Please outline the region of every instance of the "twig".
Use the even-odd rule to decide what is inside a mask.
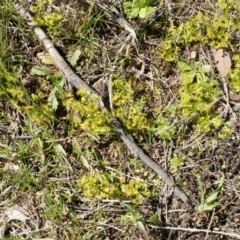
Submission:
[[[171,24],[171,26],[174,26],[173,19],[174,18],[173,9],[171,5],[171,2],[169,0],[165,0],[165,4],[168,9],[169,16],[169,20]]]
[[[207,234],[206,232],[205,240],[209,239],[208,238],[209,233],[210,229],[213,219],[214,215],[215,215],[215,211],[213,210],[210,221],[208,225]]]
[[[100,94],[93,89],[84,82],[71,68],[64,59],[59,53],[49,38],[41,28],[37,26],[29,12],[18,4],[14,5],[22,17],[26,19],[28,24],[33,30],[39,39],[44,45],[46,49],[52,57],[55,63],[62,73],[68,82],[77,89],[83,89],[83,88],[87,90],[91,93],[99,97],[98,102],[100,108],[105,110],[105,107]],[[187,202],[188,198],[182,190],[178,187],[174,185],[174,182],[170,176],[154,161],[146,155],[143,151],[134,141],[131,135],[127,132],[122,124],[117,119],[113,118],[111,122],[112,127],[118,132],[121,138],[133,154],[138,157],[154,171],[161,177],[164,179],[168,186],[172,188],[174,192],[182,201]]]
[[[233,201],[234,202],[238,197],[239,196],[235,196],[234,198],[222,207],[217,211],[218,212],[216,213],[221,212],[225,209],[226,209],[226,207],[230,205],[230,203],[231,205]]]
[[[173,188],[174,193],[181,199],[185,202],[188,200],[187,196],[185,195],[179,187],[175,186],[173,181],[170,177],[158,164],[145,154],[141,148],[134,142],[132,136],[126,132],[126,131],[119,121],[115,121],[115,120],[116,119],[112,120],[112,125],[119,133],[123,141],[134,155],[137,156],[153,170],[160,176],[163,178],[169,187]]]
[[[216,234],[228,236],[233,237],[237,237],[235,238],[240,239],[240,235],[236,233],[230,233],[218,231],[210,230],[200,229],[192,228],[194,229],[187,228],[183,228],[167,227],[158,227],[152,226],[152,227],[160,229],[171,230],[179,231],[196,232],[200,232],[207,233],[207,232],[211,234]]]
[[[229,114],[227,113],[229,112],[231,113],[235,122],[237,121],[237,119],[236,115],[233,110],[230,104],[229,94],[229,90],[225,77],[224,79],[223,75],[221,81],[223,85],[223,94],[225,93],[224,97],[226,102],[226,110],[227,108],[225,115]]]

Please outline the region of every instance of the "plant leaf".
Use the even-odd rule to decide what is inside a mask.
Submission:
[[[193,67],[188,64],[187,63],[183,61],[179,61],[178,64],[180,71],[183,72],[194,71]]]
[[[56,144],[55,149],[63,158],[66,158],[67,157],[67,153],[66,152],[62,146],[61,144]]]
[[[206,64],[201,67],[201,71],[204,73],[209,73],[211,71],[212,67],[210,64]]]
[[[150,7],[146,6],[148,7],[141,8],[139,12],[139,17],[141,18],[145,18],[154,12],[155,12],[155,8],[154,7]]]
[[[133,3],[133,8],[137,8],[140,9],[146,6],[146,3],[144,1],[138,0]]]
[[[56,96],[57,91],[58,92],[61,92],[63,88],[64,82],[63,78],[59,83],[55,83],[55,86],[49,95],[48,100],[47,99],[48,103],[52,104],[51,105],[53,110],[56,111],[59,104],[58,100]]]
[[[83,155],[81,155],[80,158],[84,167],[85,167],[92,172],[93,172],[93,168],[92,167],[89,163],[88,159]]]
[[[194,72],[190,71],[192,72],[182,74],[182,80],[183,84],[187,84],[185,85],[192,83],[196,75],[195,72]]]
[[[130,11],[130,16],[128,17],[132,18],[136,18],[138,16],[139,12],[140,9],[138,8],[133,8],[131,12]]]
[[[217,49],[219,50],[215,51],[213,55],[216,66],[216,67],[218,71],[222,76],[226,77],[231,68],[231,59],[228,53],[223,51],[223,49]]]
[[[47,101],[51,104],[53,110],[56,111],[59,104],[55,94],[56,94],[56,89],[53,89],[50,94]]]
[[[132,8],[133,4],[132,2],[124,2],[123,5],[124,8]]]
[[[211,193],[209,197],[207,197],[206,202],[208,204],[210,204],[214,202],[217,198],[217,196],[221,190],[224,182],[225,177],[223,173],[222,172],[222,176],[219,184],[217,189],[216,189]]]
[[[199,175],[196,175],[199,185],[200,192],[199,195],[200,193],[201,205],[199,207],[204,204],[204,191],[203,184],[201,180]]]
[[[74,53],[70,60],[70,62],[72,66],[76,66],[77,62],[78,61],[81,54],[81,52],[78,48]]]
[[[222,176],[217,189],[214,190],[210,195],[210,196],[205,199],[204,198],[203,184],[202,183],[199,176],[197,174],[196,176],[199,184],[200,192],[201,203],[198,207],[198,211],[202,212],[207,211],[212,211],[216,206],[220,205],[222,201],[215,202],[220,191],[221,191],[224,181],[225,177],[223,173],[222,172]]]
[[[199,205],[198,207],[198,211],[203,212],[211,211],[216,207],[220,205],[222,201],[219,201],[212,204],[210,204],[204,203]]]
[[[51,70],[47,67],[45,66],[39,67],[41,66],[33,66],[31,69],[31,73],[34,75],[43,76],[47,76],[51,74]]]
[[[47,53],[41,52],[37,54],[37,56],[42,62],[43,63],[49,65],[54,65],[55,63],[53,59],[49,53]]]

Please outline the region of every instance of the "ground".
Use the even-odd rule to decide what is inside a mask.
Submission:
[[[134,1],[60,1],[18,1],[22,6],[31,11],[35,21],[48,35],[57,49],[75,72],[89,85],[103,96],[107,111],[101,111],[85,92],[79,92],[65,79],[27,22],[20,15],[12,1],[4,0],[1,5],[0,44],[0,165],[0,239],[183,239],[240,239],[240,196],[239,177],[240,129],[239,124],[240,86],[240,4],[236,1]],[[189,198],[185,203],[175,195],[162,178],[133,155],[110,124],[111,116],[119,118],[145,153],[166,170],[174,181]]]

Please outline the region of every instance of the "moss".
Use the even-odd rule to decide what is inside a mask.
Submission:
[[[159,51],[160,56],[167,62],[171,62],[171,64],[178,64],[181,77],[181,86],[179,89],[179,103],[176,112],[183,118],[190,116],[194,113],[201,112],[201,114],[192,121],[196,124],[196,132],[209,132],[224,126],[224,132],[222,135],[228,134],[232,131],[230,126],[224,125],[224,120],[215,110],[211,108],[210,103],[217,99],[221,94],[221,90],[218,82],[214,75],[213,67],[200,61],[193,61],[190,63],[180,60],[186,48],[193,49],[200,45],[203,47],[211,47],[216,49],[221,48],[229,48],[238,51],[239,45],[234,41],[232,37],[240,28],[240,18],[236,15],[229,14],[231,11],[239,9],[239,4],[232,1],[226,1],[218,0],[215,6],[219,9],[213,15],[206,12],[199,12],[189,20],[177,26],[173,26],[168,29],[167,38],[161,40],[161,47]],[[239,84],[240,86],[240,58],[238,53],[233,56],[233,67],[229,75],[229,84],[232,90],[236,93],[240,92]]]
[[[92,133],[101,134],[106,133],[111,131],[111,128],[109,124],[110,118],[110,114],[106,111],[101,111],[98,106],[97,103],[97,97],[88,92],[83,89],[83,90],[78,91],[78,93],[77,93],[80,98],[80,100],[75,99],[72,93],[70,92],[66,93],[63,102],[63,104],[69,112],[69,120],[73,127],[82,129]]]
[[[234,91],[236,93],[240,93],[240,56],[239,54],[235,54],[232,59],[234,64],[233,63],[234,67],[234,68],[231,69],[230,73],[230,77],[229,81],[232,91]]]
[[[170,159],[170,165],[172,169],[178,169],[178,168],[183,166],[184,164],[184,159],[182,157],[175,155]]]
[[[134,204],[141,204],[144,198],[149,198],[153,193],[148,188],[147,184],[137,180],[133,179],[126,183],[124,179],[120,179],[108,173],[103,174],[99,174],[98,176],[88,175],[83,175],[77,184],[85,197],[91,199],[99,199],[97,200],[110,199],[131,200]]]

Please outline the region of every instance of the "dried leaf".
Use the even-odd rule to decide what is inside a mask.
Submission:
[[[19,172],[20,166],[11,162],[7,162],[4,167],[3,170],[8,171],[15,172]]]
[[[231,59],[228,53],[224,52],[223,49],[218,49],[218,50],[214,52],[213,56],[216,64],[216,67],[219,72],[222,76],[226,77],[228,73],[231,68]]]
[[[190,59],[196,59],[197,55],[197,51],[191,51],[190,54]]]
[[[106,79],[103,77],[93,84],[93,87],[102,97],[107,98],[109,95],[107,83]]]
[[[5,213],[7,217],[9,223],[12,220],[18,220],[23,222],[30,219],[27,212],[22,208],[18,206],[17,206],[7,209]]]
[[[229,91],[229,99],[233,101],[240,101],[240,99],[239,95],[238,95],[235,93],[231,91]]]

